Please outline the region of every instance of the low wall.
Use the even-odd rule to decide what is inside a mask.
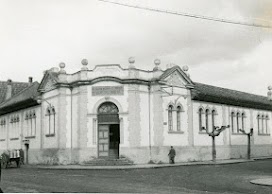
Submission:
[[[93,160],[93,159],[97,158],[97,148],[86,148],[84,149],[29,149],[28,155],[29,154],[28,158],[29,164],[47,164],[51,165],[64,164],[62,165],[71,164],[75,164],[86,163]],[[169,161],[168,155],[170,147],[162,146],[164,147],[151,147],[151,152],[149,147],[120,147],[120,157],[125,157],[132,161],[136,164],[147,164],[151,160],[156,163],[168,163]],[[205,161],[212,160],[212,146],[196,146],[192,147],[186,146],[175,146],[176,153],[175,162],[182,162]],[[232,146],[216,146],[216,159],[234,159],[247,158],[247,145],[234,145]],[[272,145],[251,145],[251,157],[259,157],[272,156]],[[0,153],[4,152],[6,150],[0,150]]]

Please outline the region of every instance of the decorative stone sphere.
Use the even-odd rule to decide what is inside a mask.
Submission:
[[[188,71],[189,69],[190,68],[186,65],[185,64],[182,68],[183,71]]]
[[[86,59],[82,59],[81,64],[85,66],[89,65],[88,64],[88,60]]]
[[[272,85],[268,86],[268,90],[272,90],[272,86],[270,86]]]
[[[134,64],[135,62],[135,58],[134,57],[130,57],[128,60],[128,61],[130,64]]]
[[[158,66],[162,63],[161,62],[160,59],[155,59],[154,62],[155,65]]]
[[[59,62],[59,66],[61,69],[65,68],[65,64],[66,63],[62,62],[60,64]]]

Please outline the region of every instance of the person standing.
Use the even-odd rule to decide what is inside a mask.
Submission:
[[[173,146],[171,146],[168,156],[169,156],[169,162],[170,164],[174,164],[176,162],[174,160],[176,155],[175,148],[174,150]]]

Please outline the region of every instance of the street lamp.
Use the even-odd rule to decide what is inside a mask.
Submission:
[[[251,137],[253,134],[253,127],[252,129],[251,127],[250,132],[246,133],[244,129],[239,129],[239,132],[240,130],[243,134],[247,135],[248,139],[248,145],[247,149],[248,147],[247,152],[247,158],[250,159],[251,155]]]
[[[207,131],[205,132],[210,136],[212,137],[212,159],[214,163],[216,159],[215,139],[216,136],[219,136],[220,133],[225,130],[225,129],[230,127],[230,125],[226,125],[228,126],[221,126],[221,128],[217,127],[219,126],[214,126],[214,127],[212,131],[213,132],[208,132],[208,130],[204,127],[201,128]]]

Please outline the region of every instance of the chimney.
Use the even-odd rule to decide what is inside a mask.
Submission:
[[[11,97],[12,93],[12,81],[13,80],[9,79],[7,81],[7,89],[6,96],[5,100],[9,99]]]
[[[30,77],[27,79],[30,81],[28,81],[30,85],[33,81],[33,77]]]

